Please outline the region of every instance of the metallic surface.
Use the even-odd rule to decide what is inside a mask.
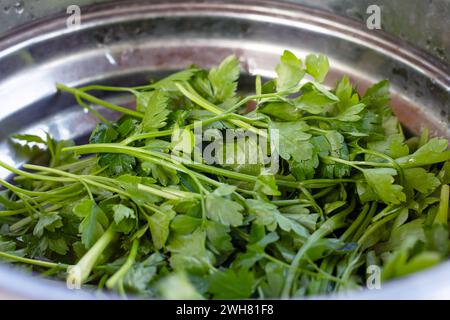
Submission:
[[[79,29],[66,29],[66,15],[50,18],[26,25],[0,38],[0,156],[3,161],[19,166],[27,157],[17,153],[7,138],[11,133],[20,132],[43,134],[44,129],[59,139],[82,138],[94,127],[95,119],[75,105],[71,97],[56,93],[54,85],[58,81],[70,85],[80,85],[96,82],[127,85],[145,82],[150,78],[185,67],[193,62],[207,68],[233,52],[239,57],[245,73],[271,77],[279,56],[284,49],[289,49],[302,56],[310,52],[322,52],[329,56],[332,68],[326,83],[332,86],[343,73],[348,74],[361,91],[374,82],[383,79],[390,79],[392,86],[392,106],[402,122],[413,132],[418,133],[427,126],[434,135],[450,137],[450,68],[434,57],[380,31],[367,30],[364,25],[318,10],[297,5],[268,1],[229,1],[212,2],[166,2],[119,1],[84,9],[82,24]],[[381,290],[350,293],[351,297],[370,298],[450,298],[450,261],[434,269],[386,284]],[[28,277],[0,265],[0,290],[19,296],[34,298],[86,298],[90,293],[66,290],[64,285]],[[130,96],[107,96],[124,105],[131,104]],[[0,176],[5,177],[8,173],[0,170]]]
[[[445,62],[450,64],[450,38],[444,30],[450,30],[450,9],[449,0],[328,0],[277,0],[301,4],[313,8],[324,10],[334,14],[353,19],[364,23],[369,16],[366,12],[369,5],[378,5],[381,9],[383,30],[413,44],[434,55]],[[6,31],[28,22],[57,13],[65,13],[68,6],[75,4],[81,7],[94,4],[110,2],[116,0],[0,0],[0,34]],[[149,2],[153,0],[139,0],[143,2]]]

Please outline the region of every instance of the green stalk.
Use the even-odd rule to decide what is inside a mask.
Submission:
[[[41,175],[31,173],[12,167],[5,163],[1,161],[0,162],[0,167],[2,167],[11,172],[17,175],[23,176],[30,179],[37,180],[49,181],[58,182],[73,182],[73,179],[64,178]],[[27,168],[28,164],[24,165],[24,168]]]
[[[359,240],[364,233],[367,228],[370,224],[372,220],[372,218],[375,214],[378,206],[376,201],[371,203],[370,209],[366,217],[364,218],[362,223],[358,228],[352,238],[352,242],[355,242]]]
[[[347,240],[354,232],[362,222],[366,216],[370,208],[370,207],[368,204],[364,205],[364,206],[362,210],[357,217],[352,223],[341,236],[340,238],[344,241],[348,241]]]
[[[180,91],[183,95],[203,108],[215,114],[220,114],[224,112],[213,104],[206,100],[197,93],[195,91],[188,83],[175,83],[176,86]],[[267,137],[267,133],[256,128],[246,123],[241,120],[230,120],[231,123],[241,128],[248,130],[264,137]]]
[[[81,182],[94,185],[98,187],[107,189],[113,192],[130,196],[126,193],[118,189],[101,183],[97,183],[92,180],[101,180],[109,182],[113,184],[117,184],[116,180],[110,178],[98,176],[83,175],[75,176],[73,174],[63,171],[51,168],[44,167],[35,165],[26,165],[26,167],[35,170],[41,170],[43,171],[70,177],[73,176]],[[138,189],[148,192],[161,197],[173,200],[174,199],[179,199],[181,193],[174,190],[170,193],[166,191],[157,189],[146,185],[138,184]]]
[[[266,94],[258,94],[246,97],[233,106],[226,110],[226,112],[233,112],[246,103],[252,100],[257,100],[265,98],[279,98],[281,93],[268,93]]]
[[[109,121],[104,117],[94,108],[87,104],[81,99],[79,95],[76,95],[75,97],[78,104],[82,107],[86,109],[91,113],[96,116],[99,120],[106,124],[110,127],[112,127],[112,125],[110,121]]]
[[[271,202],[276,205],[279,206],[287,206],[299,204],[303,204],[307,205],[311,203],[307,200],[303,199],[291,199],[289,200],[272,200]]]
[[[308,116],[300,119],[300,120],[304,121],[313,120],[323,121],[327,122],[331,122],[337,118],[333,117],[329,117],[315,116]]]
[[[28,224],[32,222],[37,215],[38,214],[32,214],[32,216],[29,216],[22,219],[10,226],[10,231],[14,232],[20,229]]]
[[[342,274],[341,278],[344,283],[347,283],[349,278],[354,270],[358,267],[358,264],[361,257],[361,253],[356,250],[355,250],[349,255],[351,256],[346,257],[347,263],[347,265],[345,269],[342,273]],[[339,291],[342,287],[341,288],[341,284],[338,284],[335,291]]]
[[[402,207],[401,206],[393,207],[393,205],[389,205],[386,207],[376,215],[372,218],[372,222],[376,222],[387,216],[396,212],[402,209]]]
[[[99,85],[89,85],[78,89],[84,92],[86,91],[97,90],[105,91],[122,92],[128,92],[133,94],[137,94],[140,93],[136,90],[130,88],[124,87],[118,87]]]
[[[321,156],[322,159],[339,163],[347,165],[352,167],[360,171],[363,171],[363,169],[358,166],[352,161],[342,159],[330,156]]]
[[[295,271],[304,257],[306,253],[311,247],[314,244],[319,240],[332,232],[337,229],[345,225],[344,218],[353,211],[353,207],[349,207],[331,217],[322,223],[318,229],[309,237],[301,247],[295,256],[291,264],[291,267],[288,271],[285,284],[282,291],[282,298],[286,299],[290,297],[292,287],[296,273]],[[354,208],[354,202],[353,205]]]
[[[131,247],[130,253],[126,261],[115,274],[108,279],[106,283],[106,287],[110,289],[117,287],[117,285],[123,281],[123,279],[134,263],[137,255],[139,244],[139,240],[135,239],[132,244],[132,249]]]
[[[4,210],[0,211],[0,217],[5,217],[17,215],[22,214],[27,212],[29,210],[26,208],[21,208],[23,209],[9,210]]]
[[[96,153],[118,153],[127,154],[154,163],[173,169],[186,173],[188,173],[185,168],[170,163],[174,161],[171,156],[160,152],[156,152],[133,147],[130,147],[119,144],[109,143],[103,144],[92,144],[69,147],[63,149],[63,152],[73,151],[79,154]],[[185,163],[186,166],[191,167],[200,171],[226,177],[228,178],[250,182],[255,182],[257,178],[256,176],[249,175],[200,163]],[[314,188],[315,184],[318,187],[322,188],[324,184],[333,184],[349,182],[357,182],[353,179],[317,179],[300,181],[294,181],[277,179],[277,184],[280,186],[289,187],[295,189],[300,189],[304,187],[309,187]],[[160,160],[154,158],[156,157],[160,159]]]
[[[75,266],[70,266],[67,271],[68,271],[67,282],[74,284],[81,284],[85,282],[88,278],[94,266],[103,252],[106,248],[115,238],[117,236],[111,225],[81,259]]]
[[[342,280],[338,278],[333,276],[317,267],[314,263],[310,264],[317,270],[317,273],[314,272],[300,267],[297,268],[296,271],[304,273],[311,276],[316,277],[320,279],[325,279],[336,282],[341,282]],[[273,257],[270,255],[266,253],[264,253],[264,257],[269,260],[278,264],[286,268],[291,268],[291,265]]]
[[[25,195],[32,197],[33,196],[50,196],[52,195],[47,192],[32,191],[21,188],[11,184],[6,181],[2,179],[0,179],[0,185],[2,185],[17,194],[19,193]],[[57,195],[53,195],[53,197],[60,197],[65,198],[65,196]]]
[[[449,198],[449,185],[442,185],[441,189],[440,200],[439,208],[434,221],[434,224],[442,224],[447,225],[448,223]]]
[[[147,139],[172,135],[175,130],[173,128],[168,130],[156,131],[152,132],[148,132],[128,137],[119,144],[127,145],[135,141],[140,140]],[[177,130],[189,130],[208,125],[210,124],[233,116],[235,114],[228,113],[224,113],[217,116],[208,119],[203,121],[198,121],[180,128]]]
[[[361,147],[361,152],[366,154],[370,154],[384,159],[388,161],[392,166],[394,168],[398,171],[399,175],[399,181],[401,185],[403,185],[405,180],[403,168],[391,157],[383,153],[372,150],[362,149]]]
[[[78,96],[83,99],[90,102],[118,112],[132,116],[136,118],[143,119],[143,114],[139,112],[131,110],[127,108],[116,105],[100,99],[85,92],[79,89],[71,88],[62,84],[58,83],[57,82],[56,86],[58,90],[64,91],[73,94],[74,96]]]
[[[45,261],[27,258],[17,256],[9,253],[3,252],[0,251],[0,256],[1,258],[23,263],[47,268],[55,268],[63,270],[70,266],[69,265],[61,263],[56,263]]]
[[[382,219],[374,223],[368,228],[357,242],[359,246],[363,246],[365,241],[371,234],[391,220],[392,220],[398,216],[401,211],[399,209],[398,211],[385,217]]]

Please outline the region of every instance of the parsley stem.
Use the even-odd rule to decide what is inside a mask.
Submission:
[[[128,92],[133,94],[137,94],[139,92],[138,91],[131,88],[123,87],[117,87],[101,85],[89,85],[78,89],[84,92],[86,91],[97,90],[105,91],[124,92]]]
[[[10,216],[14,215],[23,214],[29,211],[29,209],[25,207],[25,208],[16,209],[14,210],[10,210],[0,211],[0,217]],[[46,211],[49,212],[54,211],[59,209],[63,206],[59,200],[57,204],[50,206],[51,202],[49,201],[45,201],[39,204],[40,207],[46,207]],[[71,199],[69,195],[66,199]]]
[[[442,185],[441,189],[440,198],[440,202],[438,211],[434,220],[434,224],[439,224],[448,225],[448,220],[449,200],[449,196],[450,190],[449,185]]]
[[[339,278],[334,276],[330,274],[332,271],[332,268],[330,268],[331,270],[328,272],[323,269],[325,268],[321,268],[316,265],[311,259],[307,258],[308,263],[316,270],[317,270],[318,273],[323,275],[324,280],[330,280],[340,284],[344,284],[345,282]],[[327,261],[326,259],[325,261]]]
[[[183,83],[175,82],[175,85],[180,91],[183,95],[203,108],[215,114],[221,114],[223,111],[202,97],[187,83]],[[256,128],[246,123],[241,120],[230,120],[231,123],[241,128],[246,129],[264,137],[267,137],[267,133]]]
[[[322,197],[327,195],[335,189],[335,185],[333,185],[318,192],[313,194],[313,198],[318,199]]]
[[[74,96],[75,97],[78,104],[82,107],[86,109],[93,114],[101,121],[111,127],[113,125],[104,117],[93,107],[85,103],[78,94]]]
[[[319,206],[314,198],[311,194],[305,187],[301,186],[299,186],[299,188],[311,203],[315,210],[316,208],[317,212],[323,221],[325,219],[324,214],[323,208]]]
[[[127,145],[134,141],[153,138],[173,135],[174,129],[170,129],[166,130],[150,132],[134,135],[127,138],[120,143],[123,145]],[[235,117],[239,115],[225,112],[214,117],[209,118],[209,119],[201,121],[197,121],[191,124],[179,128],[179,130],[189,130],[194,129],[198,127],[205,126],[210,124],[231,117]],[[242,117],[248,120],[248,118]]]
[[[91,153],[121,153],[131,155],[141,159],[156,163],[163,166],[183,172],[187,173],[186,169],[166,161],[173,161],[173,157],[164,153],[146,150],[139,148],[124,146],[120,144],[108,143],[106,144],[92,144],[69,147],[64,148],[62,152],[73,151],[80,154]],[[204,164],[191,162],[193,163],[184,163],[185,166],[194,168],[200,171],[224,176],[233,179],[249,182],[256,182],[257,177]],[[310,187],[314,187],[314,185],[327,184],[334,184],[346,182],[354,182],[357,180],[351,179],[317,179],[301,181],[293,181],[277,179],[277,184],[281,186],[288,187],[296,189],[300,189],[307,186]],[[161,158],[159,160],[155,158],[155,157]]]
[[[319,268],[313,263],[310,264],[319,272],[317,273],[316,273],[307,269],[299,267],[298,266],[297,271],[307,274],[314,277],[323,278],[327,279],[332,281],[341,283],[343,281],[342,280],[329,274],[325,272]],[[280,260],[266,253],[264,253],[264,257],[271,261],[280,265],[290,270],[291,266],[291,265]]]
[[[300,119],[300,120],[305,121],[312,120],[316,120],[321,121],[330,122],[336,119],[334,118],[329,117],[315,116],[308,116]]]
[[[133,265],[135,261],[137,254],[139,246],[139,240],[135,239],[132,244],[132,246],[130,252],[126,261],[115,274],[110,277],[106,282],[106,287],[110,289],[112,289],[116,287],[119,283],[120,282],[122,282],[127,273]]]
[[[32,265],[48,268],[66,269],[69,265],[61,263],[56,263],[45,261],[40,260],[21,257],[20,257],[16,255],[5,252],[0,252],[0,256],[4,259],[12,260],[23,263],[27,264]]]
[[[10,226],[10,230],[14,232],[18,230],[19,230],[33,221],[37,215],[35,213],[18,221]]]
[[[373,202],[370,207],[370,209],[366,217],[364,218],[362,223],[358,229],[355,233],[352,238],[352,242],[357,242],[370,224],[372,220],[372,218],[375,214],[378,207],[378,206],[377,202]]]
[[[28,211],[26,208],[22,208],[24,209],[7,210],[4,210],[0,211],[0,217],[5,217],[17,215],[22,214]]]
[[[403,208],[400,206],[395,207],[392,205],[388,205],[381,211],[376,215],[373,217],[371,222],[375,222],[380,220],[386,216],[387,216],[400,210]]]
[[[130,136],[122,141],[120,144],[125,145],[127,145],[135,141],[160,137],[173,135],[172,134],[174,130],[163,130],[161,131],[149,132],[141,134]],[[179,128],[181,129],[185,129],[185,127],[183,128]]]
[[[353,210],[343,210],[323,222],[320,226],[303,244],[295,256],[291,264],[291,268],[289,269],[285,284],[282,291],[282,298],[287,299],[290,295],[296,272],[295,271],[298,267],[301,261],[304,257],[307,251],[312,245],[325,236],[330,233],[344,225],[343,219]]]
[[[361,149],[361,153],[369,154],[382,158],[386,160],[398,171],[399,175],[399,179],[400,185],[403,185],[405,180],[403,168],[397,163],[394,159],[387,155],[377,151],[360,148]]]
[[[279,206],[287,206],[299,204],[308,204],[310,203],[309,200],[303,199],[292,199],[290,200],[272,200],[271,202],[276,205]]]
[[[63,84],[57,83],[56,86],[58,90],[64,91],[72,94],[90,102],[115,111],[132,116],[136,118],[143,119],[143,114],[139,112],[128,109],[103,100],[89,94],[79,89],[69,87]]]
[[[108,180],[112,182],[116,182],[112,179],[106,178],[107,177],[86,176],[85,181],[89,184],[93,185],[97,187],[106,189],[114,193],[120,194],[129,198],[132,198],[132,195],[126,191],[101,183],[94,181],[94,179],[99,180],[99,179]],[[180,199],[180,196],[173,193],[170,193],[156,188],[141,184],[137,184],[138,190],[144,191],[159,197],[170,200],[176,200]]]
[[[0,184],[9,189],[17,194],[23,194],[29,196],[40,196],[44,195],[46,196],[50,196],[52,195],[46,192],[33,191],[24,189],[11,184],[6,181],[2,179],[0,179]],[[59,195],[59,197],[66,197],[63,195]],[[58,195],[55,196],[58,197]]]
[[[266,98],[279,97],[279,93],[268,93],[266,94],[258,94],[246,97],[237,103],[233,106],[226,110],[227,114],[229,112],[233,112],[246,103],[252,100],[261,99]]]
[[[347,283],[348,279],[352,274],[353,270],[358,267],[358,263],[361,257],[361,253],[357,250],[354,250],[351,254],[346,260],[348,261],[345,269],[342,273],[341,279],[345,283],[343,284]],[[340,283],[336,288],[336,291],[342,288]]]
[[[366,216],[370,208],[370,207],[367,203],[363,208],[361,212],[359,213],[357,217],[352,223],[345,231],[341,236],[340,238],[344,241],[348,241],[346,240],[355,232],[358,227],[362,222]]]
[[[368,228],[357,242],[360,246],[363,246],[366,239],[375,231],[383,225],[387,223],[389,221],[395,218],[399,215],[401,211],[399,210],[398,210],[394,213],[389,215],[374,223]]]
[[[109,244],[115,239],[117,235],[113,229],[112,224],[80,260],[75,266],[69,266],[67,271],[68,273],[67,282],[75,285],[84,283],[88,278],[94,266],[98,260],[100,256]]]
[[[348,165],[354,168],[360,170],[358,171],[363,171],[363,169],[358,166],[352,161],[350,161],[334,157],[330,156],[321,156],[322,159],[326,160],[340,163]]]
[[[58,182],[71,182],[74,180],[72,179],[66,179],[58,177],[54,177],[42,175],[35,174],[24,171],[13,167],[8,165],[0,160],[0,166],[6,169],[11,172],[24,177],[36,180],[40,180]],[[26,168],[27,164],[26,165],[25,163],[24,168]]]

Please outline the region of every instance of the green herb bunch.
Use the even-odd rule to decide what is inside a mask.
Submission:
[[[429,138],[427,129],[418,137],[405,137],[402,127],[389,107],[389,82],[380,81],[360,96],[345,75],[331,91],[322,84],[329,69],[327,56],[310,54],[304,62],[286,50],[276,68],[277,78],[263,83],[260,76],[255,77],[255,94],[241,95],[237,91],[240,72],[238,59],[231,55],[218,66],[206,71],[194,66],[153,83],[138,87],[114,87],[95,85],[74,89],[58,83],[59,90],[73,95],[81,106],[90,110],[101,120],[85,145],[28,135],[14,135],[11,139],[24,141],[27,148],[46,146],[41,153],[49,159],[47,166],[26,163],[20,170],[0,161],[0,165],[14,174],[14,181],[0,180],[5,189],[0,194],[0,259],[45,276],[66,280],[69,285],[112,290],[121,295],[172,298],[284,298],[333,293],[365,287],[368,267],[379,267],[382,282],[432,266],[448,258],[450,251],[448,212],[450,173],[450,153],[447,139]],[[275,151],[280,156],[279,171],[271,172],[264,163],[238,164],[208,164],[200,159],[187,160],[172,155],[181,142],[195,140],[193,132],[198,128],[222,130],[237,128],[266,137],[276,130],[280,139]],[[95,97],[97,91],[115,91],[136,96],[136,109],[132,110]],[[109,108],[122,114],[115,122],[108,121],[92,105]],[[238,156],[244,152],[238,139],[219,145],[219,149],[235,148]]]

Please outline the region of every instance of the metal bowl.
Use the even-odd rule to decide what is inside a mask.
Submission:
[[[97,120],[77,106],[71,98],[56,92],[55,83],[60,82],[73,86],[95,82],[128,85],[146,82],[150,78],[183,68],[193,63],[207,68],[233,52],[239,57],[245,74],[272,77],[274,68],[282,51],[287,48],[302,57],[311,52],[321,52],[329,56],[332,68],[326,82],[332,86],[345,72],[362,91],[377,80],[387,79],[391,81],[392,107],[401,121],[411,132],[418,133],[427,126],[433,135],[450,137],[450,68],[429,55],[381,31],[368,30],[364,25],[321,11],[293,4],[284,4],[273,1],[226,1],[203,2],[122,1],[83,8],[81,26],[73,30],[66,27],[67,16],[56,16],[21,27],[0,38],[0,159],[17,166],[27,160],[23,155],[15,153],[8,140],[9,135],[16,132],[41,133],[45,130],[60,139],[85,137],[94,126]],[[450,262],[445,262],[435,268],[385,284],[380,290],[351,292],[339,297],[368,299],[415,298],[450,298]],[[0,292],[17,297],[69,299],[99,297],[92,292],[67,290],[63,284],[28,276],[3,265],[0,268]],[[107,96],[125,105],[131,102],[130,96]],[[8,173],[1,170],[0,177],[6,177]]]

